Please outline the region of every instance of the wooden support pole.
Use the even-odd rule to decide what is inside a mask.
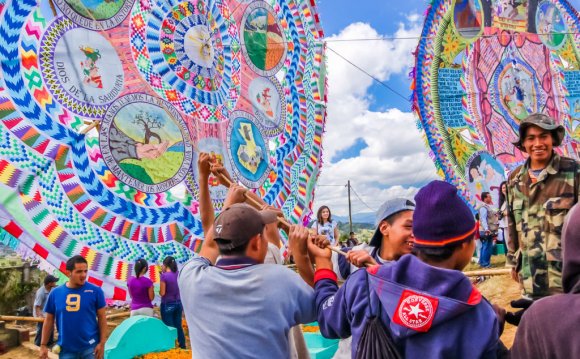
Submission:
[[[39,322],[43,322],[44,318],[29,317],[21,316],[14,316],[0,315],[0,321],[20,321]],[[106,316],[107,320],[118,318],[126,317],[130,316],[130,312],[126,310],[126,312],[117,313],[108,315]]]
[[[99,124],[99,121],[93,121],[90,125],[81,131],[81,134],[85,135]]]
[[[49,5],[51,9],[53,16],[55,16],[56,18],[57,14],[56,9],[53,0],[49,0]]]
[[[130,316],[130,311],[126,311],[124,312],[112,314],[106,316],[107,320],[112,319],[124,317],[126,317]]]
[[[44,320],[44,318],[29,317],[19,316],[10,316],[0,315],[0,321],[20,321],[39,322],[43,322]]]
[[[470,271],[464,272],[465,275],[469,277],[482,276],[492,276],[505,275],[509,275],[511,272],[511,268],[499,268],[495,269],[486,269]]]

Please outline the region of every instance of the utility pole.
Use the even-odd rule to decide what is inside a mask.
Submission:
[[[351,203],[351,188],[350,181],[349,179],[347,183],[348,191],[348,200],[349,216],[350,232],[353,232],[352,220]]]

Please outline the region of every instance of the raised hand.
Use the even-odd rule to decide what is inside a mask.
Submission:
[[[247,189],[239,185],[235,184],[232,183],[232,184],[229,188],[227,196],[225,200],[224,207],[230,206],[237,203],[241,203],[245,202],[246,197],[245,196]]]
[[[307,249],[307,245],[309,234],[308,229],[302,226],[296,225],[291,225],[289,231],[289,246],[291,247],[294,254],[307,255],[308,251]]]
[[[373,257],[366,251],[364,250],[352,250],[347,253],[346,258],[349,262],[358,267],[363,267],[367,265],[373,265],[377,264]]]
[[[211,158],[209,154],[204,152],[203,152],[199,154],[198,161],[198,169],[200,178],[206,179],[208,178],[211,171],[210,169],[211,167]]]
[[[211,172],[217,179],[220,184],[227,187],[229,184],[234,182],[226,168],[218,161],[217,160],[215,156],[214,155],[212,163],[211,164]],[[224,178],[228,180],[226,181],[224,179]],[[226,182],[228,181],[230,182],[228,183]]]
[[[308,241],[308,246],[307,246],[310,257],[315,259],[317,258],[330,260],[332,255],[331,251],[328,247],[330,244],[326,236],[320,235],[310,235],[310,239]]]

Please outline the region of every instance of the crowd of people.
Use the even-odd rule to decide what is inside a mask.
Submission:
[[[580,356],[580,341],[563,339],[564,335],[576,335],[580,309],[580,211],[577,206],[580,169],[576,161],[561,156],[553,149],[562,143],[564,128],[547,115],[534,114],[521,122],[516,147],[528,155],[527,161],[513,171],[500,189],[500,203],[495,207],[488,192],[482,193],[477,222],[471,209],[459,195],[455,187],[443,181],[433,181],[419,190],[414,199],[398,198],[386,200],[377,211],[373,235],[368,243],[359,243],[352,232],[339,254],[339,231],[328,206],[321,207],[311,228],[298,225],[286,226],[280,211],[268,205],[254,193],[236,184],[231,184],[222,211],[217,216],[209,194],[209,178],[212,174],[220,181],[230,176],[216,158],[208,154],[200,154],[198,162],[200,214],[205,237],[199,254],[178,269],[174,258],[168,256],[163,263],[160,290],[162,319],[168,325],[180,328],[182,309],[191,333],[190,346],[193,358],[305,358],[308,354],[299,325],[318,321],[323,337],[341,339],[336,358],[570,358]],[[86,281],[87,265],[82,257],[74,256],[65,264],[70,281],[54,289],[54,278],[47,278],[35,301],[36,315],[45,317],[40,344],[42,357],[46,357],[47,346],[51,344],[53,323],[57,325],[62,358],[102,358],[106,320],[104,316],[105,301],[102,290]],[[509,312],[487,301],[463,272],[476,250],[478,237],[481,245],[478,255],[480,267],[489,268],[493,242],[505,244],[512,277],[520,286],[522,297],[511,304],[517,311]],[[152,315],[153,285],[146,275],[148,263],[142,258],[135,263],[135,276],[129,279],[128,286],[132,298],[131,315]],[[512,347],[509,351],[500,339],[505,321],[519,326]],[[287,254],[293,257],[298,273],[283,266],[281,230],[287,237]],[[260,204],[260,208],[246,204],[248,198]],[[181,331],[178,344],[185,348],[185,340]]]

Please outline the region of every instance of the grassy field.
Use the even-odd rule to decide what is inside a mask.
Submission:
[[[179,169],[184,159],[184,154],[181,152],[172,152],[168,151],[158,158],[154,159],[148,159],[144,160],[132,159],[123,160],[121,164],[124,170],[133,166],[136,168],[141,168],[147,174],[149,178],[142,179],[138,171],[127,169],[133,173],[126,172],[130,175],[135,178],[142,180],[142,182],[149,184],[157,184],[166,181],[175,175]],[[125,167],[122,165],[132,165]],[[148,183],[149,180],[152,183]]]

